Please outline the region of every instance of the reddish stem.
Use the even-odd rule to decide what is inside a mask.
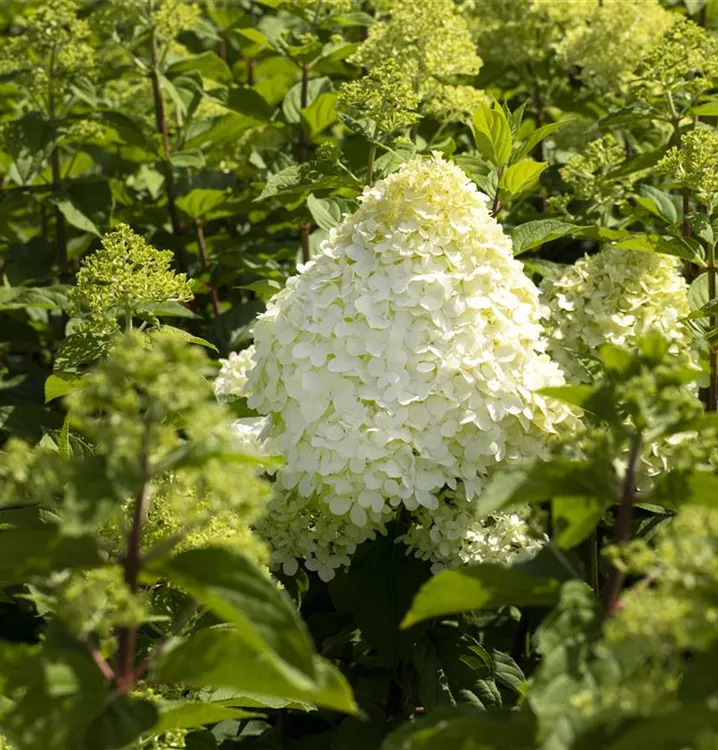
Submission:
[[[623,546],[630,540],[636,485],[636,475],[642,442],[640,434],[636,434],[631,441],[630,453],[622,488],[614,541],[617,546]],[[612,565],[602,593],[602,600],[608,614],[613,615],[617,610],[623,574],[617,565]]]
[[[163,100],[158,68],[156,41],[153,34],[151,42],[151,63],[152,67],[150,75],[152,85],[156,126],[157,130],[161,136],[164,156],[163,162],[165,177],[165,191],[167,199],[167,205],[172,227],[173,235],[179,239],[184,234],[184,226],[176,206],[176,191],[174,174],[171,162],[171,149],[168,125]],[[180,241],[177,247],[177,260],[180,271],[188,273],[189,267],[187,253],[184,244]]]
[[[201,262],[204,270],[211,275],[211,271],[205,236],[203,228],[203,223],[201,218],[195,219],[195,225]],[[215,315],[219,315],[221,311],[219,298],[216,290],[210,279],[207,283],[207,290],[211,298],[213,310]]]

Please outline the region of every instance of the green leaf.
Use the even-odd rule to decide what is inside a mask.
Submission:
[[[493,709],[482,711],[467,707],[458,707],[448,710],[436,711],[427,717],[405,722],[385,739],[380,750],[533,750],[537,745],[535,739],[536,732],[535,719],[529,710],[514,711]]]
[[[45,394],[45,403],[64,396],[82,386],[82,377],[76,377],[65,374],[51,374],[45,382],[44,392]]]
[[[662,236],[655,234],[634,234],[626,238],[620,240],[615,244],[615,248],[647,252],[657,252],[674,256],[703,265],[703,253],[699,245],[694,239],[686,237]]]
[[[159,719],[153,727],[152,734],[161,734],[173,730],[197,727],[207,724],[214,724],[222,721],[255,718],[261,715],[221,703],[202,701],[179,700],[177,701],[165,701],[159,704]]]
[[[336,103],[338,95],[336,92],[326,92],[321,94],[306,108],[301,110],[300,115],[303,128],[310,138],[314,138],[327,128],[337,121]]]
[[[217,352],[219,351],[215,345],[208,341],[200,337],[191,334],[186,330],[166,325],[162,325],[161,329],[163,333],[168,333],[177,337],[185,342],[205,347]]]
[[[605,685],[607,690],[616,689],[622,676],[614,658],[608,653],[597,655],[592,646],[601,634],[604,610],[593,591],[585,583],[574,580],[564,583],[561,589],[559,603],[537,628],[535,635],[536,646],[543,658],[533,677],[526,700],[539,720],[539,734],[545,747],[585,749],[585,745],[577,740],[583,728],[593,719],[575,699],[582,695],[597,693]]]
[[[226,105],[229,109],[257,120],[261,122],[267,122],[271,119],[274,109],[257,90],[245,86],[230,88],[226,102]]]
[[[235,626],[235,637],[244,638],[247,646],[258,653],[266,654],[268,660],[275,657],[310,678],[314,677],[313,649],[308,632],[286,593],[282,591],[252,562],[240,552],[226,548],[205,548],[185,551],[159,564],[156,571],[187,592],[217,615]]]
[[[348,571],[339,571],[329,585],[330,594],[337,611],[351,615],[361,630],[363,638],[391,664],[397,664],[400,659],[412,652],[413,634],[404,634],[399,631],[399,625],[410,607],[413,598],[421,586],[430,576],[430,567],[426,562],[407,555],[401,545],[396,542],[397,530],[392,524],[386,534],[359,546],[352,558],[352,563]]]
[[[478,498],[475,511],[479,517],[503,510],[518,504],[527,504],[544,501],[552,497],[564,495],[585,495],[605,499],[613,497],[614,471],[609,467],[596,465],[588,461],[572,461],[559,456],[548,461],[537,460],[499,471],[491,477]]]
[[[537,145],[549,135],[570,122],[570,119],[566,119],[559,122],[550,123],[540,127],[531,132],[524,142],[518,146],[512,155],[512,161],[516,162],[520,160],[530,153]]]
[[[513,244],[513,254],[516,256],[528,251],[553,240],[582,230],[585,228],[554,219],[541,219],[522,224],[512,229],[510,233]]]
[[[82,231],[90,233],[100,237],[103,235],[96,225],[76,204],[69,196],[50,200],[55,204],[69,224]]]
[[[189,193],[177,199],[176,204],[186,215],[192,219],[196,219],[200,218],[205,220],[213,218],[213,211],[219,206],[227,200],[227,195],[224,190],[195,188]]]
[[[71,537],[61,535],[56,527],[27,528],[0,532],[0,580],[5,584],[27,581],[31,577],[37,575],[46,575],[56,570],[92,568],[102,564],[95,538],[88,536]]]
[[[261,279],[246,285],[242,285],[240,288],[249,290],[255,293],[258,299],[265,301],[269,300],[283,288],[279,282],[272,279]]]
[[[664,157],[668,150],[669,146],[665,146],[658,149],[634,155],[628,158],[618,167],[608,173],[607,179],[614,180],[652,168]]]
[[[471,635],[463,632],[454,624],[445,623],[423,631],[415,649],[413,663],[419,673],[419,699],[427,711],[439,706],[467,704],[482,708],[501,704],[501,696],[494,682],[494,666],[492,658],[482,645]]]
[[[400,627],[407,628],[423,620],[435,617],[480,609],[495,609],[509,604],[518,605],[547,605],[557,601],[561,583],[554,579],[534,577],[496,564],[480,564],[441,572],[428,581],[420,590]]]
[[[557,545],[563,549],[570,549],[581,543],[585,539],[594,531],[604,512],[605,505],[594,497],[580,496],[560,496],[553,499],[552,504],[552,515],[554,527],[554,539]]]
[[[486,105],[482,105],[474,114],[472,120],[473,133],[477,148],[483,156],[498,168],[505,166],[511,154],[511,141],[510,126],[502,109],[498,108],[493,109]]]
[[[675,224],[682,220],[682,213],[681,200],[678,196],[674,196],[649,185],[641,185],[640,191],[642,198],[637,199],[640,204],[656,215],[661,217],[669,224]]]
[[[173,167],[180,168],[202,169],[205,165],[205,159],[203,153],[198,149],[189,149],[187,150],[173,153],[170,157],[170,161]]]
[[[243,635],[228,625],[202,629],[165,654],[157,666],[157,680],[170,683],[177,682],[199,687],[225,687],[270,698],[305,701],[348,714],[355,714],[357,710],[349,685],[339,671],[319,656],[314,656],[313,662],[314,680],[278,660],[266,659],[266,653],[257,652],[248,646]]]
[[[309,194],[307,201],[307,207],[318,226],[327,231],[339,225],[341,221],[342,211],[340,204],[336,201],[330,198],[322,199],[316,198],[313,194]]]
[[[104,126],[110,132],[105,134],[105,138],[109,143],[113,142],[136,147],[147,151],[148,146],[143,129],[133,119],[122,113],[110,110],[106,110],[99,113],[100,120]]]
[[[59,285],[39,288],[0,286],[0,310],[44,309],[58,311],[66,309],[68,305],[67,294],[67,287]]]
[[[197,71],[203,78],[205,78],[222,83],[228,83],[232,81],[232,73],[226,62],[213,52],[208,51],[203,53],[184,58],[168,66],[165,72],[167,76],[171,78],[184,73]]]
[[[510,166],[502,175],[499,183],[499,187],[511,195],[516,196],[534,186],[538,181],[541,174],[548,166],[548,162],[539,162],[532,160],[525,160]]]
[[[157,721],[158,715],[155,705],[149,701],[123,695],[111,701],[101,714],[92,723],[88,728],[86,743],[87,750],[121,750],[133,742],[141,735],[153,728]]]
[[[718,116],[718,101],[713,100],[696,106],[690,110],[690,114],[701,116]]]
[[[294,125],[302,123],[302,83],[297,83],[288,91],[282,103],[282,111],[287,122]],[[307,87],[307,95],[306,100],[307,108],[309,108],[318,96],[323,92],[328,92],[331,86],[330,78],[325,77],[317,77],[309,80]]]

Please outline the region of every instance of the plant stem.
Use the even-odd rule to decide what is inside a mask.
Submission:
[[[301,66],[301,74],[300,107],[303,111],[308,105],[309,85],[309,65],[304,62]],[[301,162],[307,161],[310,142],[300,120],[299,155]]]
[[[179,634],[184,627],[190,620],[200,609],[200,605],[195,602],[191,602],[185,610],[180,615],[167,633],[158,640],[148,655],[137,667],[134,672],[134,679],[138,680],[142,678],[152,663],[160,654],[168,642],[175,636]]]
[[[599,573],[599,548],[598,535],[596,530],[594,530],[589,537],[590,568],[591,578],[590,582],[593,589],[598,596],[600,590]]]
[[[675,145],[679,151],[682,147],[682,140],[680,130],[680,123],[681,117],[676,108],[672,94],[669,90],[667,96],[671,114],[671,122],[673,129],[673,134]],[[690,210],[690,193],[689,189],[684,187],[682,190],[682,236],[690,236],[690,228],[687,217]]]
[[[203,268],[210,275],[211,271],[209,260],[206,241],[203,229],[203,223],[201,218],[195,219],[195,225],[200,256]],[[206,286],[211,298],[213,310],[216,316],[221,313],[219,298],[216,290],[210,279]]]
[[[57,262],[61,282],[69,282],[69,274],[65,220],[60,208],[56,205],[54,210],[56,227]],[[59,148],[54,145],[49,158],[52,177],[52,195],[56,200],[60,198],[62,180],[61,176]],[[54,138],[56,135],[56,111],[52,72],[54,65],[55,52],[53,48],[50,69],[48,92],[48,114],[50,126]]]
[[[306,263],[310,261],[309,232],[312,225],[308,222],[304,221],[300,224],[301,246],[302,263]]]
[[[714,345],[710,345],[709,354],[709,374],[710,380],[708,392],[708,401],[707,405],[708,411],[713,412],[718,411],[718,348]],[[707,259],[708,287],[709,301],[713,302],[716,298],[716,260],[715,245],[712,241],[708,246]],[[709,330],[713,332],[718,324],[718,318],[712,315],[709,319]]]
[[[373,142],[369,144],[368,164],[367,169],[366,183],[369,187],[373,185],[374,177],[374,168],[376,153],[376,146]]]
[[[125,583],[133,594],[137,592],[139,575],[142,565],[140,550],[142,528],[147,515],[149,503],[149,485],[145,479],[135,500],[132,523],[129,535],[127,552],[122,561]],[[119,633],[119,647],[117,657],[116,682],[118,693],[125,693],[135,684],[134,665],[137,637],[137,627],[129,626],[121,629]],[[142,473],[146,478],[148,471],[147,458],[144,454],[141,460],[142,466]]]
[[[171,222],[173,235],[179,240],[177,248],[177,259],[179,270],[188,274],[189,267],[186,249],[180,239],[185,230],[176,206],[175,180],[171,161],[171,150],[168,125],[164,105],[159,75],[157,51],[157,42],[153,32],[150,42],[151,62],[151,69],[150,76],[152,85],[156,126],[158,132],[161,136],[164,157],[163,161],[165,176],[165,189],[168,211]]]
[[[623,546],[630,540],[635,494],[636,474],[642,443],[641,433],[636,433],[631,441],[628,463],[622,486],[619,508],[614,541],[617,546]],[[607,612],[610,616],[616,613],[624,573],[614,564],[610,571],[602,593],[602,601]]]
[[[499,213],[501,209],[501,205],[499,200],[499,196],[500,192],[499,185],[503,172],[503,167],[499,167],[497,170],[497,185],[492,207],[491,212],[491,216],[495,218]]]
[[[115,672],[102,655],[90,638],[88,637],[85,641],[85,645],[93,660],[107,682],[113,682],[115,679]]]

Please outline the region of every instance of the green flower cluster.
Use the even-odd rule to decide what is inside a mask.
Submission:
[[[684,104],[683,99],[690,100],[711,88],[718,74],[718,39],[690,20],[681,20],[670,27],[665,34],[661,43],[645,56],[637,71],[637,79],[633,88],[634,96],[640,99],[654,99],[669,100],[673,111],[677,105]]]
[[[588,0],[554,0],[550,2],[534,0],[513,0],[509,2],[496,2],[492,0],[464,0],[460,7],[462,14],[467,20],[472,35],[476,41],[479,53],[483,59],[505,65],[509,64],[519,66],[534,64],[545,59],[553,54],[553,47],[562,37],[576,16],[582,16],[588,8]]]
[[[417,90],[425,84],[430,77],[447,77],[478,74],[482,62],[476,53],[466,21],[458,12],[453,0],[394,0],[390,7],[390,15],[371,26],[368,38],[351,60],[358,65],[372,69],[390,59],[395,60]]]
[[[633,76],[634,71],[644,57],[655,49],[663,34],[671,28],[677,19],[677,15],[664,9],[657,0],[642,0],[639,10],[626,7],[625,0],[604,0],[601,4],[590,2],[590,10],[581,3],[570,2],[574,22],[555,46],[559,59],[564,65],[580,69],[581,77],[586,84],[598,90],[610,92],[624,89]],[[565,3],[537,0],[536,4],[544,6],[543,10],[550,19],[560,22],[566,19]]]
[[[589,381],[588,373],[576,356],[589,358],[605,343],[633,348],[642,336],[652,330],[657,330],[671,342],[673,352],[683,354],[686,364],[691,361],[691,331],[681,321],[690,311],[687,295],[687,285],[677,266],[675,258],[665,255],[611,248],[590,256],[586,256],[567,268],[560,277],[546,279],[543,284],[544,300],[550,310],[546,326],[550,351],[571,378],[580,382]]]
[[[151,32],[157,42],[164,45],[169,43],[183,32],[196,29],[202,24],[202,14],[199,4],[190,0],[110,0],[101,10],[101,24],[105,26],[124,25],[138,25]]]
[[[433,80],[427,87],[423,109],[424,114],[432,117],[441,122],[446,122],[470,120],[472,116],[480,107],[489,105],[491,101],[490,97],[482,90],[466,85],[456,85],[444,84]]]
[[[570,190],[565,194],[552,198],[551,202],[556,208],[567,207],[571,200],[575,200],[589,202],[596,210],[607,214],[617,207],[624,206],[635,182],[643,176],[645,172],[637,172],[617,178],[613,177],[611,173],[625,161],[625,151],[614,135],[610,134],[593,141],[580,153],[573,155],[559,172],[563,181]]]
[[[337,104],[339,108],[355,119],[369,118],[374,121],[381,132],[387,134],[395,133],[409,128],[418,120],[419,116],[416,111],[420,99],[409,79],[395,60],[390,59],[374,68],[363,78],[342,84],[340,90]]]
[[[681,148],[673,147],[656,166],[657,171],[668,175],[678,184],[691,190],[700,203],[708,207],[710,214],[718,196],[718,133],[710,127],[697,127],[682,138]]]
[[[42,94],[47,92],[48,86],[52,86],[53,93],[58,93],[69,86],[76,77],[91,74],[94,68],[95,58],[93,47],[89,42],[91,31],[89,23],[78,17],[79,3],[75,0],[46,0],[30,18],[23,33],[6,41],[0,51],[0,72],[20,72],[21,79],[32,91]]]
[[[112,631],[119,627],[137,627],[148,618],[143,596],[131,592],[124,580],[122,568],[118,565],[109,565],[93,570],[79,572],[66,570],[54,574],[37,589],[43,593],[35,595],[35,601],[50,607],[56,617],[65,624],[69,632],[82,641],[91,634],[95,634],[102,642],[111,637]]]
[[[77,276],[77,286],[70,291],[73,314],[83,318],[76,328],[77,332],[87,331],[101,333],[111,333],[121,330],[116,318],[124,316],[125,328],[132,329],[132,317],[142,312],[143,307],[174,301],[189,301],[193,295],[185,274],[175,274],[170,268],[173,256],[171,251],[157,251],[126,224],[121,224],[103,238],[101,249],[83,260],[82,267]]]

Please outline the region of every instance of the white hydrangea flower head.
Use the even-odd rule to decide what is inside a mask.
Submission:
[[[640,338],[650,330],[659,330],[670,342],[674,353],[684,352],[689,363],[692,338],[691,331],[682,321],[690,312],[687,294],[688,286],[674,257],[656,253],[610,248],[579,260],[558,278],[548,278],[542,283],[543,298],[551,314],[546,325],[552,356],[560,363],[571,380],[589,382],[589,374],[575,355],[590,357],[605,343],[628,347],[635,346]]]
[[[461,565],[500,561],[506,564],[512,564],[534,556],[546,542],[546,537],[535,532],[528,522],[524,508],[511,513],[498,513],[478,521],[470,502],[460,496],[444,497],[438,509],[431,511],[421,509],[414,514],[415,521],[402,539],[414,552],[415,556],[432,562],[432,572]]]
[[[229,400],[243,396],[248,377],[247,373],[254,363],[252,359],[254,352],[254,347],[250,346],[239,352],[231,352],[228,358],[219,360],[221,365],[220,371],[214,383],[215,393],[219,400]]]
[[[487,477],[497,465],[540,455],[558,430],[574,421],[569,407],[535,393],[540,388],[565,382],[559,367],[545,353],[538,292],[512,255],[510,240],[489,213],[486,199],[460,169],[436,155],[431,159],[416,159],[363,193],[361,207],[329,235],[317,258],[306,264],[271,301],[254,326],[255,350],[244,391],[250,407],[269,418],[264,433],[266,450],[283,455],[286,464],[277,472],[277,495],[260,530],[274,547],[274,563],[291,572],[302,558],[325,579],[347,563],[357,545],[385,530],[385,524],[400,514],[439,514],[447,491],[463,497],[462,524],[468,529],[474,502]],[[419,535],[405,538],[421,554]],[[441,556],[440,545],[430,555],[438,563]]]

